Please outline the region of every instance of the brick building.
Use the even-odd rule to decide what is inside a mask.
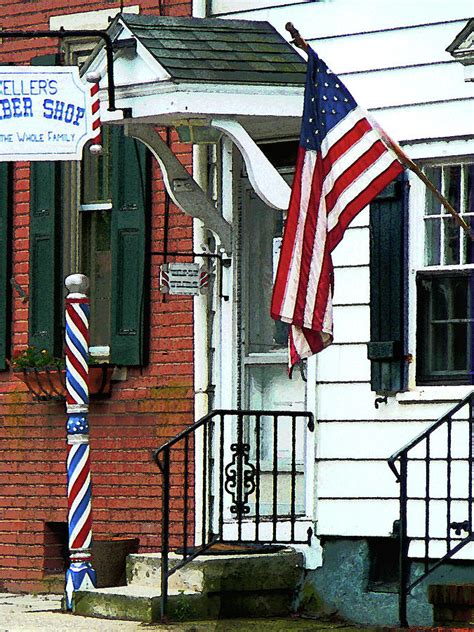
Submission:
[[[86,162],[2,163],[0,167],[1,255],[0,374],[0,587],[11,591],[48,589],[48,579],[64,571],[61,550],[67,536],[67,511],[65,458],[65,411],[63,401],[33,401],[33,396],[9,368],[9,360],[31,344],[61,356],[64,331],[64,276],[77,271],[91,275],[91,340],[119,369],[113,377],[112,396],[91,401],[94,507],[94,533],[99,539],[124,536],[138,538],[141,551],[154,550],[159,540],[159,493],[157,468],[151,457],[151,451],[193,420],[193,349],[192,298],[163,296],[158,287],[159,256],[149,256],[152,251],[163,251],[166,232],[169,250],[192,250],[192,220],[174,207],[165,194],[159,168],[143,155],[140,168],[147,179],[144,191],[125,188],[136,185],[133,142],[118,131],[106,141],[106,151],[97,165],[85,148]],[[45,0],[29,3],[6,0],[0,6],[1,30],[104,29],[121,7],[118,2],[88,2],[85,13],[83,3]],[[84,57],[96,42],[86,38],[70,40],[28,38],[3,40],[0,49],[0,64],[32,64],[61,59],[72,64]],[[136,226],[139,245],[132,245],[139,261],[119,257],[120,248],[109,222],[121,194],[126,197],[138,195]],[[185,16],[191,12],[190,0],[143,1],[139,3],[122,2],[123,11]],[[113,343],[110,338],[111,321],[118,317],[110,311],[112,295],[121,296],[130,334]],[[174,135],[164,136],[187,168],[191,163],[190,146],[180,146]],[[83,211],[85,201],[104,202],[91,212]],[[122,276],[110,273],[111,267],[122,266]],[[94,303],[94,291],[106,301]],[[102,173],[104,180],[94,180],[93,173]],[[112,276],[120,281],[113,289]],[[128,141],[132,150],[122,146]]]

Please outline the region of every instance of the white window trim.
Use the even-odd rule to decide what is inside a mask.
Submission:
[[[426,403],[458,401],[474,390],[474,385],[442,385],[422,386],[416,384],[416,343],[417,309],[416,275],[419,270],[447,269],[459,269],[459,266],[424,266],[424,228],[425,186],[422,182],[414,173],[409,172],[409,234],[408,259],[409,263],[408,280],[408,349],[414,358],[408,369],[408,391],[396,394],[396,400],[401,404]],[[448,164],[464,164],[469,160],[474,161],[474,155],[466,155],[466,147],[464,143],[437,142],[432,146],[433,152],[429,151],[430,143],[418,146],[418,155],[424,158],[424,162],[430,162],[437,165]],[[454,151],[450,156],[447,151]],[[474,267],[471,265],[462,267]]]

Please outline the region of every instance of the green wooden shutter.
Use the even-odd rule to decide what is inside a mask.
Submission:
[[[111,189],[113,206],[111,228],[112,273],[111,322],[111,361],[116,364],[131,366],[145,364],[144,307],[146,301],[147,285],[144,281],[146,250],[146,229],[145,210],[147,206],[148,177],[147,153],[143,144],[125,136],[122,129],[112,129],[110,142],[112,177],[112,185]]]
[[[368,356],[371,361],[371,386],[373,391],[389,393],[405,390],[407,377],[406,360],[407,268],[406,261],[407,255],[406,251],[407,241],[406,182],[401,179],[393,182],[370,204],[370,328],[371,338],[368,344]]]
[[[59,276],[60,272],[60,254],[59,243],[61,187],[60,179],[61,165],[58,161],[30,162],[30,288],[29,311],[29,343],[39,348],[44,348],[54,355],[59,355],[61,347],[60,337],[62,319],[59,312],[61,283]],[[55,65],[56,55],[45,55],[32,60],[32,65]]]
[[[10,314],[11,304],[10,306],[11,289],[9,280],[11,273],[11,253],[10,249],[11,245],[11,219],[13,170],[11,163],[1,162],[0,165],[0,371],[7,368],[6,360],[9,355],[10,329],[10,325],[11,319]]]

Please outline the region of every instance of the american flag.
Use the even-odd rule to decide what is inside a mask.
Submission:
[[[294,180],[279,262],[273,290],[271,313],[273,318],[290,324],[289,347],[289,370],[302,359],[318,352],[331,344],[333,337],[332,299],[334,279],[331,253],[341,240],[347,227],[357,214],[404,169],[395,154],[384,142],[382,132],[368,121],[368,115],[356,102],[345,86],[312,49],[308,47],[308,62],[301,133]]]

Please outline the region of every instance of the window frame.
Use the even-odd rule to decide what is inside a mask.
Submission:
[[[409,211],[410,218],[409,229],[409,288],[408,293],[409,315],[409,348],[412,352],[413,360],[409,367],[409,389],[418,391],[417,401],[425,395],[429,398],[434,396],[435,392],[444,393],[443,389],[447,387],[456,388],[462,397],[464,390],[471,384],[465,379],[456,378],[446,379],[438,378],[421,373],[422,363],[418,358],[421,351],[418,345],[419,328],[418,289],[418,278],[423,276],[459,273],[474,269],[474,263],[468,264],[455,264],[425,265],[425,207],[427,192],[426,186],[414,173],[410,172],[409,177],[410,188]],[[428,143],[418,147],[419,159],[418,165],[423,168],[430,167],[441,167],[474,164],[474,155],[466,153],[462,142],[437,142],[432,148]],[[409,394],[405,397],[401,396],[401,400],[411,401]],[[450,389],[449,398],[454,397]],[[437,152],[430,153],[435,147]],[[456,153],[457,148],[462,150]]]

